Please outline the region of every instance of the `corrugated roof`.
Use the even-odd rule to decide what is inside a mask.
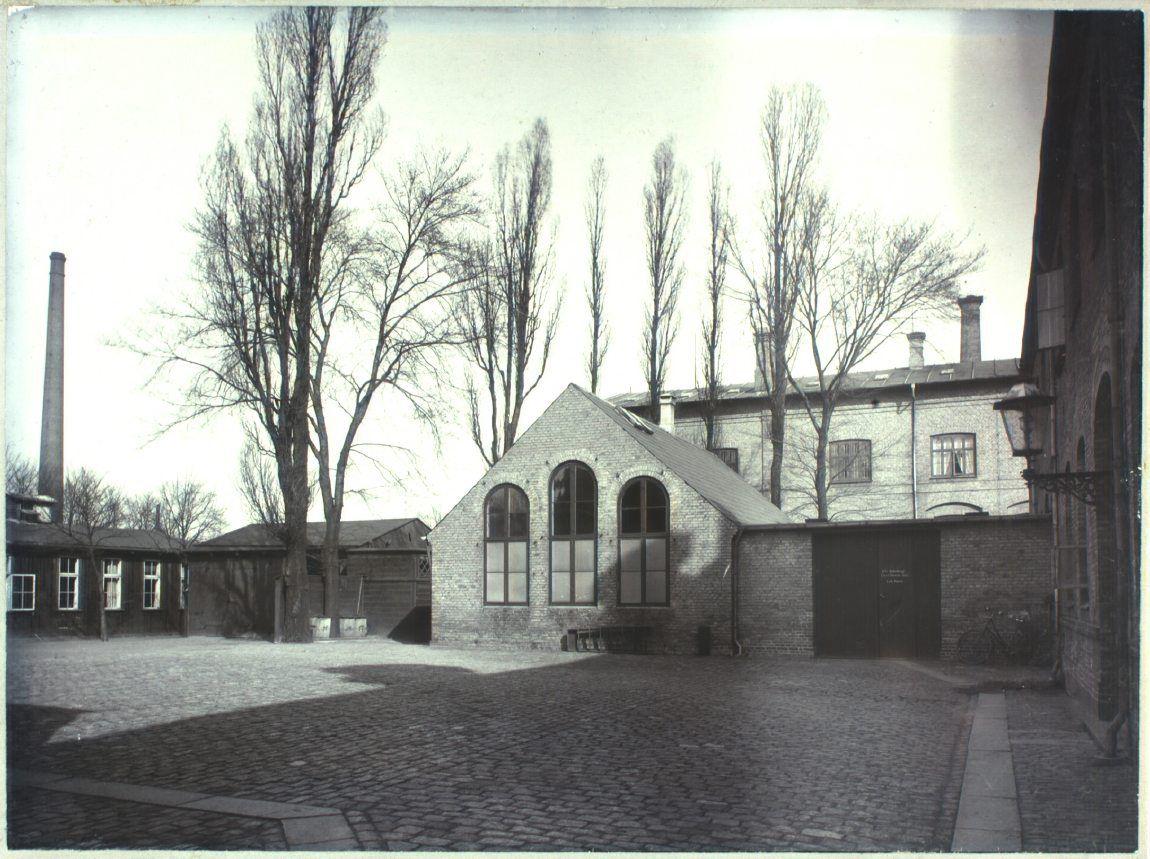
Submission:
[[[1010,381],[1020,377],[1019,359],[992,359],[987,360],[928,365],[914,369],[907,367],[872,370],[860,370],[847,375],[843,389],[856,393],[917,385],[937,385],[996,380]],[[723,400],[764,398],[766,391],[750,383],[722,385],[718,397]],[[648,396],[646,392],[620,394],[609,398],[610,403],[629,408],[647,405]],[[665,391],[676,402],[695,402],[702,399],[702,389],[691,388]],[[808,393],[817,393],[819,389],[817,377],[800,377],[797,381],[802,390]],[[798,390],[792,387],[788,393],[797,396]]]
[[[376,541],[412,522],[423,524],[418,518],[409,518],[345,521],[341,523],[339,546],[346,549],[359,548]],[[281,548],[283,544],[272,529],[260,524],[250,524],[199,544],[199,548],[243,548],[248,549],[271,548]],[[309,522],[307,526],[308,542],[310,546],[320,546],[324,542],[325,522]]]
[[[179,544],[160,531],[148,529],[99,529],[94,532],[93,543],[98,550],[123,550],[168,552],[173,553],[181,551]],[[84,547],[88,545],[88,536],[81,532],[71,533],[62,525],[8,521],[7,526],[7,543],[15,545],[43,547]]]
[[[606,414],[625,432],[711,504],[739,526],[777,524],[789,524],[791,519],[711,452],[629,413],[622,408],[605,401],[575,385],[570,385]]]

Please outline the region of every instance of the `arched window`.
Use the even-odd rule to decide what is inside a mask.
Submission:
[[[590,468],[580,462],[567,462],[559,466],[551,477],[551,603],[556,604],[596,604],[596,590],[597,482]]]
[[[527,574],[528,500],[523,490],[516,486],[505,484],[494,488],[487,497],[485,504],[485,604],[524,604],[528,603]]]
[[[668,571],[669,543],[669,506],[667,493],[661,483],[653,478],[642,477],[625,484],[620,497],[620,563],[619,600],[621,605],[669,605]]]

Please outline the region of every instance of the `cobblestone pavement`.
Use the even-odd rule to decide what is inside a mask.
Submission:
[[[1047,852],[1129,852],[1137,848],[1137,770],[1131,763],[1100,767],[1094,763],[1100,752],[1074,714],[1061,690],[1007,692],[1009,734],[1013,755],[1024,850]]]
[[[198,811],[169,809],[117,800],[24,788],[10,795],[7,820],[10,849],[105,849],[112,848],[190,850],[283,850],[287,848],[280,823],[273,821],[241,818]]]
[[[341,808],[362,846],[369,849],[941,850],[949,847],[961,779],[971,700],[944,681],[895,663],[490,652],[411,647],[373,640],[290,647],[213,639],[125,640],[109,642],[34,642],[9,648],[9,764],[14,767],[217,794]],[[71,846],[94,831],[86,799],[68,806],[40,790],[14,800],[11,838]],[[124,825],[134,838],[155,837],[165,815],[145,810],[139,824]],[[234,822],[237,847],[257,837],[247,820]]]

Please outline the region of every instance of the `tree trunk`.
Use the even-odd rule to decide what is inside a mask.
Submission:
[[[772,400],[771,415],[771,453],[770,482],[769,486],[771,503],[781,509],[782,505],[781,488],[785,433],[785,400],[782,406]]]
[[[817,517],[820,521],[827,521],[829,517],[828,474],[828,450],[831,419],[833,412],[824,406],[822,412],[822,419],[817,431],[815,481]]]
[[[306,603],[307,563],[307,493],[306,450],[305,455],[281,467],[281,483],[287,482],[287,486],[283,488],[285,521],[284,525],[285,547],[286,609],[284,621],[284,641],[289,642],[305,642],[311,639],[310,626]]]
[[[325,539],[322,556],[322,562],[324,581],[324,603],[325,611],[330,623],[330,638],[340,638],[340,607],[339,602],[340,566],[338,542],[339,538],[339,523],[329,520],[325,534]]]

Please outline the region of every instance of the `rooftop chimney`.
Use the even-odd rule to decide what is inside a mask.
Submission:
[[[908,366],[912,369],[919,369],[924,367],[924,352],[925,332],[917,331],[912,331],[906,335],[909,342],[909,357]]]
[[[763,332],[757,332],[754,337],[755,343],[755,355],[754,378],[755,388],[759,390],[765,390],[767,386],[764,371],[768,358],[766,353],[767,349],[767,335]]]
[[[63,441],[64,369],[64,296],[65,258],[63,253],[53,252],[50,257],[49,301],[47,322],[41,440],[38,480],[38,493],[52,497],[57,502],[52,508],[52,522],[62,522],[62,506],[64,484]]]
[[[980,306],[984,297],[977,295],[967,295],[956,300],[961,310],[960,362],[981,361]]]
[[[658,425],[668,432],[674,432],[675,428],[675,407],[671,394],[662,393],[660,397],[660,404]]]

